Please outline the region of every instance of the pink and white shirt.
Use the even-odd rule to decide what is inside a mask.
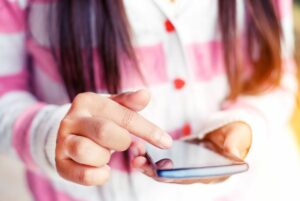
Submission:
[[[217,28],[217,0],[179,0],[174,4],[161,0],[124,0],[126,10],[133,32],[133,41],[138,60],[152,96],[149,106],[140,113],[145,117],[167,131],[175,138],[193,134],[202,135],[233,121],[244,121],[251,126],[253,133],[253,143],[248,159],[251,168],[249,172],[232,178],[224,183],[216,185],[204,185],[200,184],[185,186],[158,183],[138,172],[127,173],[121,153],[116,153],[110,162],[113,168],[111,180],[103,187],[85,187],[66,181],[59,177],[55,169],[55,148],[58,125],[70,107],[64,86],[50,51],[47,30],[47,12],[50,4],[56,2],[51,0],[0,0],[0,151],[15,156],[25,164],[27,182],[33,198],[40,201],[81,201],[108,200],[115,201],[140,200],[144,201],[163,200],[210,200],[214,201],[275,200],[283,200],[297,192],[293,187],[285,185],[293,178],[299,178],[298,159],[291,136],[287,130],[288,121],[294,106],[294,96],[297,89],[294,70],[293,53],[292,0],[275,0],[279,7],[284,35],[283,46],[284,74],[280,88],[259,96],[241,96],[236,102],[230,103],[224,101],[229,90],[223,61],[220,34]],[[122,86],[124,91],[144,88],[143,82],[135,72],[122,67]],[[238,0],[238,22],[240,32],[244,27],[244,0]],[[32,57],[32,66],[28,66],[27,57]],[[99,93],[103,92],[98,80]]]

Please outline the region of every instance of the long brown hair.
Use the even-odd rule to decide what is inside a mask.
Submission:
[[[126,57],[135,62],[134,50],[130,38],[130,29],[122,0],[59,0],[56,4],[54,12],[51,12],[57,25],[57,29],[51,31],[51,39],[53,47],[53,53],[58,62],[62,77],[70,98],[73,99],[78,93],[86,91],[96,91],[95,81],[94,77],[95,71],[93,62],[95,55],[93,51],[95,48],[102,67],[101,80],[109,93],[117,93],[120,88],[121,79],[120,66],[121,57]],[[227,72],[228,81],[231,91],[228,97],[232,100],[242,94],[255,94],[263,92],[268,88],[277,86],[279,84],[282,72],[281,65],[281,30],[278,17],[273,0],[245,0],[246,20],[246,35],[247,58],[243,57],[240,53],[241,44],[237,30],[237,15],[236,17],[237,4],[236,0],[219,0],[219,25],[222,37],[224,53],[224,61]],[[251,66],[252,74],[245,79],[243,76],[245,62]],[[93,13],[94,17],[90,14]]]
[[[241,53],[243,48],[237,32],[236,0],[226,0],[228,1],[219,0],[219,24],[221,31],[223,42],[224,56],[224,60],[226,67],[228,80],[231,91],[228,98],[234,99],[241,94],[247,94],[251,95],[261,93],[268,89],[278,86],[280,82],[282,73],[281,46],[281,28],[278,17],[279,13],[278,8],[277,11],[273,0],[245,0],[246,20],[246,57]],[[251,69],[251,74],[247,78],[243,77],[246,65],[250,65]]]

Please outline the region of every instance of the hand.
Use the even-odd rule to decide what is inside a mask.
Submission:
[[[94,93],[87,93],[79,94],[73,101],[70,109],[67,114],[61,122],[58,135],[56,150],[56,165],[58,173],[64,178],[73,182],[84,185],[101,185],[105,183],[109,177],[110,171],[109,163],[112,152],[117,151],[124,151],[128,149],[131,143],[131,134],[161,148],[169,148],[172,143],[171,137],[159,128],[139,115],[137,112],[143,109],[148,103],[150,99],[149,93],[143,89],[139,91],[112,96],[110,98],[104,97]]]
[[[219,147],[223,149],[224,151],[232,154],[237,157],[241,159],[244,159],[247,155],[252,143],[252,133],[251,129],[249,125],[243,122],[235,122],[224,126],[206,135],[205,139],[209,140]]]
[[[210,141],[220,148],[226,152],[235,156],[241,159],[245,158],[250,148],[252,140],[252,135],[251,128],[246,123],[240,122],[235,122],[224,126],[212,132],[207,134],[204,139]],[[222,177],[211,179],[187,179],[179,181],[169,180],[161,180],[155,177],[155,174],[149,163],[145,156],[146,151],[142,143],[134,142],[131,147],[132,152],[135,156],[131,162],[133,167],[138,169],[148,176],[153,178],[159,181],[170,183],[184,184],[201,183],[206,183],[204,184],[212,183],[216,183],[221,182],[227,179],[229,177]],[[166,168],[173,165],[168,161],[162,161],[157,165],[161,168]]]

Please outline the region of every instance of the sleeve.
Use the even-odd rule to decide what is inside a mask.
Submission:
[[[1,0],[0,3],[0,140],[0,152],[18,157],[24,163],[26,167],[35,171],[40,171],[52,175],[56,174],[55,167],[55,149],[57,132],[60,121],[67,112],[70,106],[69,104],[60,106],[56,105],[51,105],[38,101],[30,91],[30,73],[27,68],[26,61],[26,47],[25,43],[26,37],[26,17],[27,1],[19,0]]]
[[[257,152],[262,145],[267,142],[267,138],[271,135],[273,135],[280,129],[286,128],[288,125],[295,106],[297,90],[296,67],[293,56],[294,46],[292,4],[292,0],[278,0],[277,3],[280,13],[280,17],[283,33],[282,47],[283,69],[283,74],[280,86],[261,95],[255,96],[240,96],[235,102],[224,102],[221,107],[220,111],[210,116],[205,124],[204,128],[200,131],[199,136],[202,137],[206,134],[229,123],[239,121],[247,123],[252,128],[252,146],[248,156],[248,159]]]

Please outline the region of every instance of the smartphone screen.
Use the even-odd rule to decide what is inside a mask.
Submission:
[[[188,141],[175,141],[171,149],[166,150],[162,150],[155,147],[151,145],[147,146],[147,155],[148,159],[152,166],[155,171],[157,177],[168,178],[176,178],[180,179],[189,178],[208,178],[215,177],[228,176],[239,173],[244,172],[248,170],[248,164],[230,154],[225,152],[220,148],[216,146],[212,143],[208,141],[194,140],[190,140]]]

